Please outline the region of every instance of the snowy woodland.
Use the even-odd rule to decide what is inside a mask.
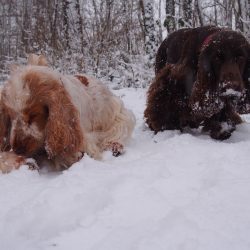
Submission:
[[[1,78],[5,78],[10,62],[21,62],[30,53],[41,53],[46,54],[53,66],[69,73],[78,72],[90,73],[108,82],[112,82],[116,85],[128,87],[144,87],[148,85],[152,76],[155,53],[159,45],[168,33],[183,27],[193,27],[207,25],[213,25],[226,26],[242,32],[249,37],[250,33],[250,0],[145,0],[11,0],[0,0],[0,62]]]
[[[143,116],[146,104],[146,93],[149,85],[154,76],[154,59],[157,48],[168,33],[183,27],[195,27],[209,24],[228,27],[241,32],[250,39],[250,0],[0,0],[0,84],[8,78],[10,63],[25,63],[28,53],[39,53],[45,54],[53,68],[66,73],[84,73],[95,76],[100,79],[118,96],[122,99],[126,107],[132,110],[136,118],[136,126],[131,140],[126,147],[125,153],[119,157],[113,157],[110,152],[105,152],[102,160],[98,161],[86,156],[63,172],[31,171],[25,166],[6,175],[0,173],[0,250],[250,250],[250,115],[243,115],[244,123],[240,124],[230,138],[224,141],[215,141],[207,134],[199,129],[180,131],[166,131],[155,134],[146,127]]]

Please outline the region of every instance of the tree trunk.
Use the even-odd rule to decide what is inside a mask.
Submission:
[[[24,49],[23,53],[27,53],[30,52],[29,49],[29,40],[30,26],[29,28],[30,21],[28,11],[28,1],[24,0],[23,3],[22,23],[21,28],[21,37],[22,45]]]
[[[58,48],[58,41],[57,28],[56,30],[58,19],[58,8],[59,10],[58,1],[60,0],[55,0],[55,4],[54,9],[53,19],[51,20],[52,24],[52,29],[51,40],[51,44],[52,48],[57,50]]]
[[[238,7],[236,23],[237,26],[236,27],[237,29],[246,34],[247,37],[250,38],[250,0],[238,0]]]
[[[84,46],[86,46],[86,42],[84,41],[83,28],[83,19],[81,14],[80,1],[78,0],[76,0],[75,7],[75,8],[77,15],[77,19],[76,23],[77,27],[77,31],[79,32],[80,40],[80,46],[82,54],[83,54],[84,50]]]
[[[204,20],[202,10],[200,4],[200,0],[195,0],[194,3],[195,13],[197,14],[199,22],[199,26],[204,26]]]
[[[233,16],[232,14],[233,0],[223,0],[224,8],[225,9],[224,14],[225,25],[230,28],[232,28],[232,22]]]
[[[192,27],[192,0],[183,0],[182,9],[183,17],[184,21],[184,25],[182,26],[187,27]]]
[[[161,11],[161,6],[162,2],[163,1],[159,0],[158,16],[158,20],[159,32],[159,37],[158,35],[159,39],[159,43],[161,43],[163,39],[162,29],[162,25],[161,20],[162,19],[161,16],[162,18]]]
[[[65,49],[68,50],[70,46],[69,45],[69,20],[68,13],[69,5],[69,1],[67,0],[63,0],[62,5],[63,20],[64,32],[65,45]]]
[[[176,27],[175,20],[175,0],[166,0],[166,18],[164,22],[164,26],[165,26],[169,34],[170,33],[172,32],[175,31]]]
[[[144,20],[145,26],[145,32],[146,36],[145,47],[146,53],[149,57],[149,61],[153,62],[152,61],[154,60],[157,47],[157,41],[155,32],[154,13],[154,9],[153,4],[151,0],[144,0],[144,5],[145,17],[144,15],[145,21]]]

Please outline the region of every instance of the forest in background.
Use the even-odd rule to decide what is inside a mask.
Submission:
[[[10,63],[24,62],[28,53],[44,53],[53,67],[68,73],[82,73],[92,74],[100,78],[105,82],[112,82],[118,87],[145,87],[153,76],[154,57],[158,46],[168,33],[184,27],[194,27],[208,25],[215,25],[232,28],[243,33],[246,37],[250,38],[250,0],[128,0],[0,0],[0,81],[6,80]]]

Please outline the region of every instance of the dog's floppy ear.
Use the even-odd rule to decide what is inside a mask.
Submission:
[[[28,56],[28,65],[46,66],[48,66],[48,63],[46,57],[44,55],[40,55],[30,54]]]
[[[211,59],[208,54],[209,54],[208,48],[204,50],[200,53],[200,54],[198,62],[197,81],[197,84],[200,84],[199,88],[206,87],[206,89],[211,89],[211,90],[216,87],[215,84],[216,77],[212,69],[211,60]]]
[[[48,77],[45,75],[35,72],[31,72],[23,79],[26,81],[33,99],[37,101],[47,110],[48,114],[46,118],[44,145],[46,151],[49,159],[61,158],[65,161],[82,150],[83,144],[83,135],[80,123],[80,114],[72,102],[70,96],[59,79]]]
[[[10,149],[9,137],[10,125],[10,119],[6,113],[6,112],[4,109],[3,104],[1,98],[1,88],[0,91],[0,151],[6,151]]]
[[[214,114],[219,111],[221,107],[220,108],[221,101],[218,97],[216,82],[216,77],[212,69],[211,60],[208,54],[209,50],[208,52],[207,48],[200,52],[198,64],[198,68],[196,81],[194,84],[192,92],[190,98],[190,102],[189,104],[191,108],[194,115],[198,117],[210,117]]]
[[[245,84],[245,87],[249,89],[250,91],[250,44],[249,46],[248,53],[248,57],[246,63],[243,75],[243,79]]]
[[[77,110],[71,101],[69,96],[62,85],[54,80],[46,84],[48,88],[46,89],[45,93],[45,102],[48,108],[49,115],[47,123],[45,130],[46,135],[45,142],[45,148],[50,159],[59,156],[63,158],[67,158],[80,151],[82,147],[83,143],[83,136],[82,131],[80,125],[80,116]]]
[[[249,44],[248,52],[248,56],[245,67],[243,74],[243,80],[246,92],[245,98],[244,98],[238,103],[238,107],[237,108],[239,113],[243,114],[250,113],[250,46]]]

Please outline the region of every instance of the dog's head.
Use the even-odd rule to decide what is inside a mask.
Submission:
[[[4,87],[2,94],[2,116],[4,116],[3,129],[6,133],[5,138],[8,138],[10,145],[14,152],[25,156],[32,157],[41,153],[46,152],[49,158],[59,157],[63,158],[78,151],[82,144],[83,137],[81,131],[78,112],[72,103],[69,95],[61,82],[59,73],[55,72],[46,66],[47,64],[44,58],[40,60],[36,56],[32,56],[34,60],[29,61],[29,65],[25,66],[17,67],[13,70],[8,81]]]
[[[246,85],[244,77],[245,71],[248,66],[249,56],[249,52],[250,46],[245,37],[241,34],[237,32],[228,30],[222,30],[209,36],[204,42],[201,48],[201,51],[199,59],[199,65],[198,74],[199,80],[206,84],[207,88],[217,92],[221,97],[228,98],[239,98],[244,92]]]

